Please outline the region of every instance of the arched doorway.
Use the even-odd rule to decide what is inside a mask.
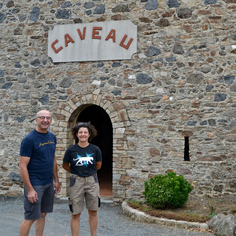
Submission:
[[[99,106],[95,105],[85,105],[79,115],[76,122],[86,122],[90,121],[92,125],[94,125],[98,132],[98,135],[93,139],[91,143],[99,147],[102,153],[103,160],[102,163],[102,168],[98,171],[98,175],[100,184],[100,193],[101,197],[105,197],[109,198],[112,197],[112,159],[113,139],[113,135],[112,124],[110,118],[104,109]]]

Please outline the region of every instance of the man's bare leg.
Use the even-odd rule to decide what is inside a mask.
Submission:
[[[41,218],[35,221],[35,236],[43,236],[44,227],[45,225],[45,218],[47,213],[41,213]]]
[[[34,220],[27,220],[25,219],[22,223],[19,230],[19,236],[28,236],[29,232],[31,227],[34,222]]]

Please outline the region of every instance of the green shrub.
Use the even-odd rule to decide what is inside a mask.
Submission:
[[[160,175],[158,175],[148,181],[145,181],[145,190],[143,193],[147,204],[149,204],[153,207],[158,208],[181,208],[188,199],[188,195],[192,190],[193,189],[190,183],[184,179],[182,175],[176,176],[176,173],[172,172],[168,172],[168,174],[164,176]]]

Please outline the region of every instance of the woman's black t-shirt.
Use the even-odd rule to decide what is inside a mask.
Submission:
[[[97,171],[96,166],[96,162],[98,162],[102,161],[102,157],[100,149],[96,146],[92,144],[90,144],[86,147],[84,148],[80,147],[77,143],[67,149],[63,159],[63,162],[70,163],[71,173],[83,177],[87,177],[92,175],[96,173]]]

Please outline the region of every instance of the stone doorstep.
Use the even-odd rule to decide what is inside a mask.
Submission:
[[[209,229],[208,224],[204,223],[193,222],[181,221],[167,219],[150,216],[142,212],[132,208],[128,206],[127,202],[122,202],[122,206],[121,204],[122,209],[122,213],[127,216],[134,220],[142,222],[151,223],[159,223],[163,225],[179,228],[185,229],[196,228],[205,229]]]

